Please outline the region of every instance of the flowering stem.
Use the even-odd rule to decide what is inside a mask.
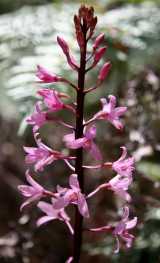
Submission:
[[[84,42],[84,46],[82,50],[81,48],[80,61],[80,67],[78,73],[78,83],[77,100],[76,119],[76,123],[75,138],[77,139],[83,136],[83,121],[84,101],[84,91],[85,77],[86,57],[86,48],[87,44],[86,37],[86,27],[84,23],[83,26],[83,33],[85,41]],[[73,261],[74,263],[78,263],[80,261],[80,257],[82,241],[82,230],[83,218],[76,206],[75,217],[74,240],[73,257]],[[80,148],[76,150],[76,155],[75,172],[78,176],[78,179],[82,193],[84,190],[84,184],[83,163],[83,150],[84,149]]]

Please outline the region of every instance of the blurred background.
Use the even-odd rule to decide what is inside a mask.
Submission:
[[[118,96],[119,104],[128,106],[128,111],[124,119],[125,129],[123,133],[119,133],[109,124],[99,122],[97,141],[103,153],[104,160],[109,161],[116,160],[120,155],[120,146],[126,145],[129,151],[136,159],[136,166],[135,179],[130,191],[133,197],[133,201],[131,205],[131,217],[138,215],[138,225],[135,231],[136,238],[133,248],[128,251],[121,250],[120,254],[114,256],[113,251],[115,243],[112,237],[104,234],[84,234],[84,242],[82,258],[81,262],[86,263],[94,262],[99,263],[111,262],[116,263],[156,263],[160,262],[160,62],[160,1],[126,0],[96,0],[94,1],[83,1],[94,6],[98,21],[96,36],[100,32],[105,32],[105,43],[108,47],[105,60],[112,60],[112,69],[108,78],[101,89],[87,96],[85,110],[87,119],[99,109],[99,98],[111,94]],[[71,80],[75,81],[75,75],[70,70],[56,42],[57,34],[63,36],[69,43],[78,60],[78,49],[75,41],[72,17],[80,5],[80,1],[24,0],[0,0],[0,139],[0,263],[64,263],[66,258],[71,254],[72,241],[65,226],[58,222],[52,222],[45,226],[38,229],[34,225],[40,213],[35,207],[27,209],[22,215],[18,209],[22,202],[22,198],[17,190],[17,185],[25,182],[24,174],[26,170],[22,145],[33,146],[34,144],[31,128],[26,126],[24,119],[32,112],[36,97],[36,92],[39,87],[35,83],[36,64],[40,64],[54,72],[70,76]],[[119,210],[123,203],[110,193],[103,191],[90,201],[91,218],[85,225],[94,227],[112,222],[116,222],[119,218]],[[37,180],[52,190],[56,184],[67,185],[69,171],[60,160],[55,166],[49,166],[43,174],[37,175]],[[45,126],[41,131],[44,142],[58,150],[65,150],[61,137],[69,131],[55,124],[54,124]],[[111,176],[111,172],[102,170],[97,172],[86,172],[86,193]],[[92,71],[87,77],[87,85],[91,86],[95,82],[98,68]],[[60,83],[56,88],[74,96],[74,91]],[[61,116],[68,121],[72,121],[70,116],[62,111]],[[86,153],[85,159],[86,163],[93,162]]]

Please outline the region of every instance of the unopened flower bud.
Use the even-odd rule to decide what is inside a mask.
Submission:
[[[106,47],[101,47],[103,48],[99,48],[95,53],[94,57],[94,61],[93,65],[95,66],[100,60],[103,56],[106,50]]]
[[[93,49],[96,50],[103,41],[104,39],[104,33],[101,33],[95,40],[93,45]]]
[[[69,48],[67,42],[62,38],[58,36],[57,39],[58,44],[59,44],[63,51],[66,56],[69,52]]]
[[[99,81],[103,81],[105,79],[108,74],[111,67],[111,63],[110,62],[106,62],[102,67],[99,73],[98,78]]]

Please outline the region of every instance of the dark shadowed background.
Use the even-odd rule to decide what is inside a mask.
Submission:
[[[133,197],[131,208],[131,216],[138,215],[138,225],[135,231],[136,238],[133,248],[128,251],[123,250],[117,255],[113,254],[114,241],[112,237],[104,234],[84,234],[84,240],[83,253],[81,262],[86,263],[94,262],[99,263],[111,262],[128,263],[160,263],[160,44],[160,1],[126,0],[98,0],[96,1],[82,1],[93,5],[99,20],[96,35],[100,32],[105,32],[105,43],[108,47],[105,59],[112,61],[112,69],[108,78],[101,88],[93,94],[88,95],[85,107],[85,117],[89,117],[99,109],[99,98],[111,94],[117,95],[120,105],[128,105],[128,111],[124,118],[125,128],[123,133],[119,133],[109,124],[98,123],[98,131],[97,142],[102,150],[105,161],[111,161],[117,159],[120,154],[119,146],[126,145],[129,151],[136,159],[136,170],[133,184],[130,191]],[[80,1],[15,0],[0,0],[0,118],[0,255],[0,263],[64,263],[66,258],[70,255],[71,241],[68,231],[64,225],[56,221],[37,229],[35,225],[36,220],[40,213],[35,207],[28,208],[22,215],[19,210],[22,198],[17,190],[17,185],[25,182],[25,169],[23,145],[32,146],[34,143],[31,128],[26,126],[24,119],[31,113],[36,99],[35,94],[39,87],[35,83],[36,64],[40,64],[56,73],[64,74],[74,81],[76,77],[70,70],[61,52],[56,43],[57,34],[62,36],[68,41],[73,52],[78,59],[78,50],[75,40],[72,17],[79,7]],[[117,210],[122,206],[122,202],[106,191],[100,193],[90,202],[91,218],[85,225],[94,227],[118,220]],[[37,180],[50,189],[54,188],[58,183],[63,185],[67,183],[69,172],[60,160],[53,166],[49,166],[44,173],[37,175]],[[69,131],[54,123],[41,129],[42,138],[49,145],[60,150],[65,150],[61,137]],[[96,172],[87,172],[85,176],[86,193],[90,191],[97,185],[112,174],[107,171],[100,171]],[[97,69],[87,76],[87,86],[91,85],[96,81]],[[70,88],[60,84],[55,87],[74,96]],[[72,118],[64,112],[62,116],[69,122]],[[84,161],[92,161],[87,154]]]

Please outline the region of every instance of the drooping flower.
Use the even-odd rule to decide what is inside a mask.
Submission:
[[[47,121],[47,112],[45,112],[41,111],[40,104],[40,102],[37,102],[33,114],[26,119],[27,123],[33,126],[33,128],[34,132],[38,131],[39,128],[44,125]]]
[[[98,112],[98,113],[94,115],[94,119],[102,119],[107,120],[113,124],[116,128],[121,130],[123,127],[123,125],[120,120],[120,116],[124,114],[126,112],[127,108],[125,107],[116,107],[116,97],[112,95],[109,95],[108,98],[109,98],[109,102],[104,98],[101,99],[102,109],[102,110]]]
[[[132,245],[134,237],[133,235],[129,233],[129,230],[135,227],[137,223],[137,217],[135,217],[131,220],[127,219],[129,218],[129,209],[126,205],[123,209],[122,220],[118,223],[113,232],[114,236],[116,237],[117,245],[116,250],[115,248],[115,253],[117,253],[119,252],[120,244],[119,238],[123,240],[124,241],[127,248],[130,248]]]
[[[55,200],[54,198],[51,199],[52,203],[52,204],[42,201],[39,202],[37,206],[47,215],[43,216],[37,220],[37,225],[38,227],[50,221],[57,219],[64,222],[67,226],[72,234],[74,233],[73,229],[70,223],[70,219],[69,217],[63,208],[61,209],[56,209],[53,207]]]
[[[77,177],[77,174],[72,174],[69,179],[69,182],[70,188],[65,188],[58,186],[57,189],[57,198],[54,203],[53,207],[56,209],[61,209],[69,205],[70,204],[74,204],[78,206],[79,211],[83,217],[89,217],[88,205],[87,204],[84,194],[82,194]]]
[[[29,172],[29,170],[27,170],[26,173],[26,179],[29,184],[30,185],[19,185],[18,188],[22,195],[28,199],[22,204],[20,209],[22,210],[23,208],[33,202],[38,201],[43,196],[44,192],[44,188],[34,180],[31,176]]]
[[[39,95],[43,97],[45,105],[52,111],[55,112],[60,110],[64,108],[64,104],[61,100],[60,97],[61,97],[59,93],[56,90],[52,89],[40,89],[38,92]]]
[[[75,60],[71,54],[70,53],[69,47],[67,43],[63,38],[58,36],[57,39],[57,41],[62,50],[65,55],[67,59],[67,61],[70,66],[73,70],[78,70],[78,66],[75,61]]]
[[[102,158],[101,154],[98,148],[94,142],[93,141],[96,136],[96,126],[94,125],[92,125],[89,129],[84,131],[84,137],[77,139],[75,139],[75,135],[74,133],[70,134],[64,136],[64,139],[63,139],[66,144],[67,147],[71,149],[77,149],[82,147],[90,152],[91,155],[97,160],[101,160]]]
[[[60,77],[56,75],[51,73],[43,67],[39,65],[37,67],[37,71],[36,75],[40,80],[43,83],[52,83],[56,82],[63,81],[63,78]]]
[[[134,167],[134,158],[132,157],[126,158],[127,154],[127,150],[126,147],[123,146],[122,148],[121,146],[122,152],[121,156],[117,161],[113,162],[112,166],[113,170],[115,170],[119,175],[124,176],[132,176],[132,174],[135,168]]]
[[[25,160],[27,164],[34,164],[35,171],[43,171],[43,170],[45,166],[50,164],[56,160],[63,159],[68,159],[63,154],[57,151],[53,150],[47,146],[43,143],[42,142],[40,138],[36,138],[38,134],[35,135],[36,142],[38,147],[24,147],[24,150],[27,154]]]
[[[131,201],[131,197],[129,193],[127,192],[130,185],[131,185],[132,181],[133,181],[131,176],[127,177],[124,177],[118,174],[118,175],[113,178],[108,182],[106,186],[107,186],[107,188],[111,190],[117,195],[123,199],[129,202]]]

